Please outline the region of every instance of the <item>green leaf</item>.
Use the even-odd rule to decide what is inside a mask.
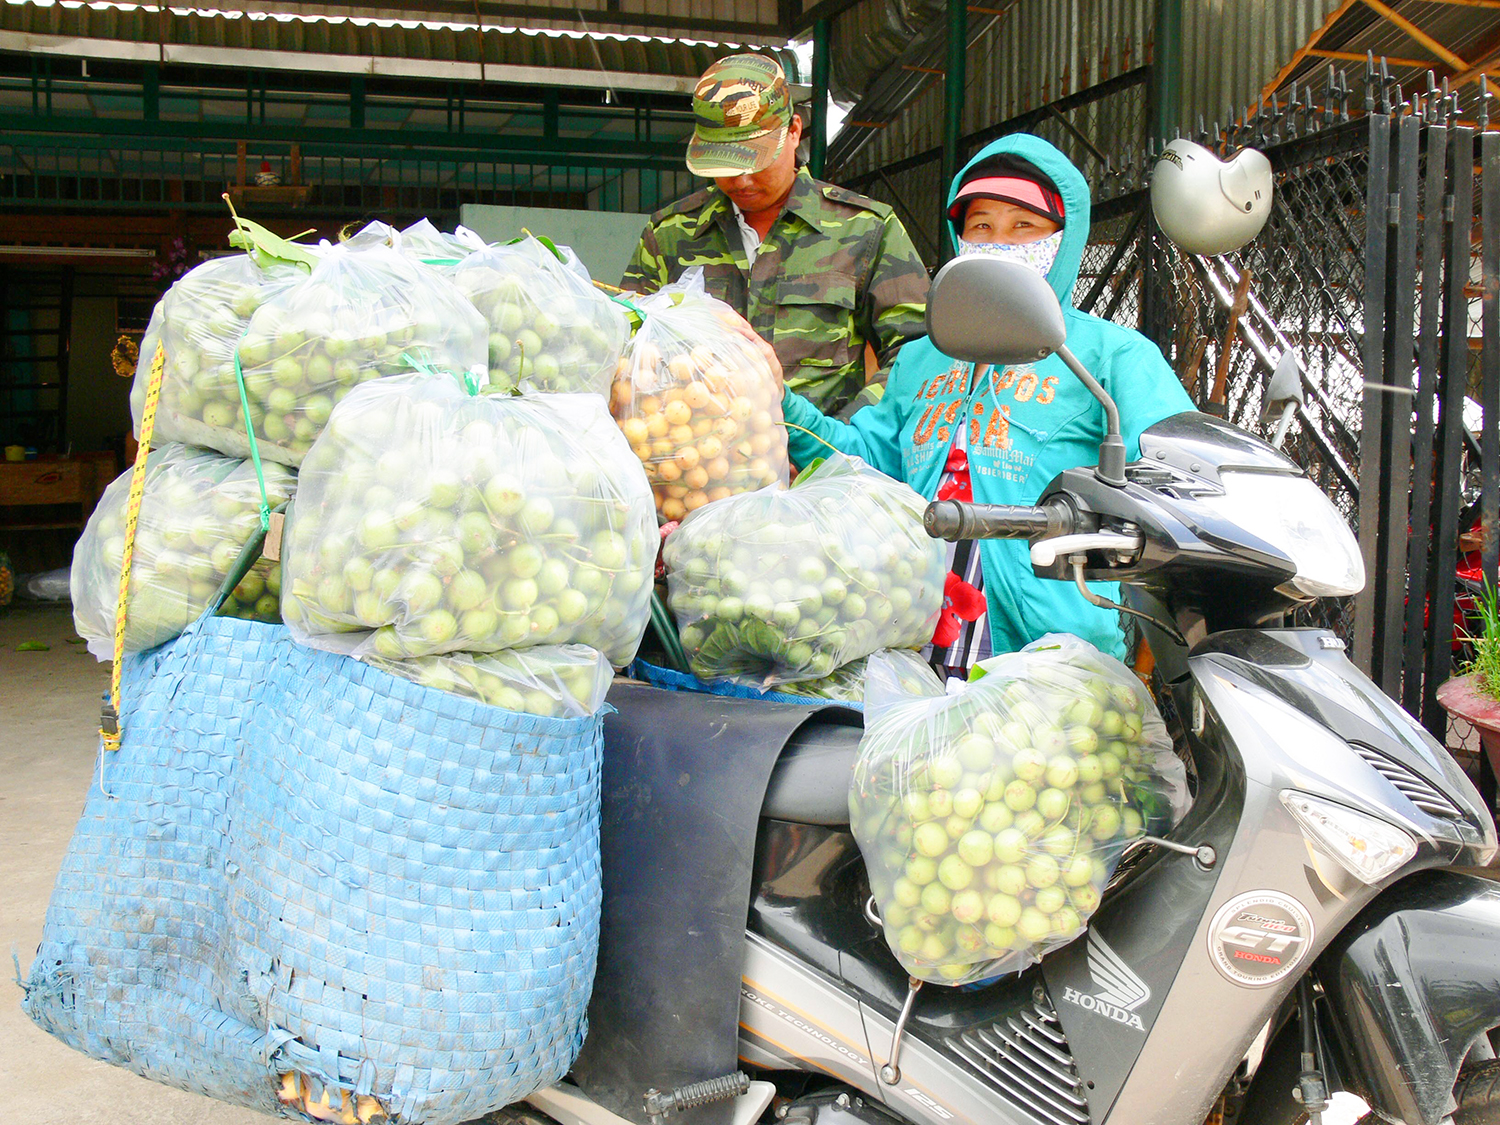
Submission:
[[[259,224],[237,215],[226,192],[224,198],[229,207],[236,229],[227,237],[230,245],[244,250],[263,268],[278,262],[295,266],[309,273],[319,262],[318,256],[308,248],[274,234]]]
[[[50,646],[40,641],[31,640],[23,642],[16,646],[16,652],[43,651],[50,651]]]
[[[793,482],[791,487],[795,487],[801,484],[820,467],[825,463],[825,458],[820,457],[815,459],[803,468],[799,473]]]

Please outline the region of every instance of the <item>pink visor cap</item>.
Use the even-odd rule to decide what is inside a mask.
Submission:
[[[1012,176],[996,176],[972,179],[961,186],[948,211],[949,218],[956,222],[960,220],[967,202],[976,198],[992,199],[1018,205],[1061,225],[1065,222],[1064,204],[1059,194],[1030,179]]]

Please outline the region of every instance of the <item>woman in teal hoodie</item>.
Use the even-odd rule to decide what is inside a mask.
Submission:
[[[782,406],[789,428],[791,457],[805,465],[833,446],[908,484],[925,497],[1002,504],[1034,504],[1047,484],[1064,469],[1094,464],[1106,424],[1101,406],[1055,355],[1033,365],[993,367],[952,360],[923,338],[902,347],[881,402],[858,411],[848,423],[828,418],[795,392],[786,391]],[[1071,296],[1089,231],[1090,192],[1082,175],[1059,150],[1040,138],[1023,134],[1004,137],[981,150],[956,177],[949,191],[949,226],[960,253],[996,253],[1024,261],[1043,271],[1065,310],[1068,346],[1117,402],[1129,458],[1138,458],[1140,432],[1166,417],[1194,408],[1157,347],[1138,332],[1074,309]],[[1117,613],[1090,605],[1071,584],[1035,577],[1025,541],[993,540],[956,546],[942,620],[934,639],[933,659],[956,673],[992,653],[1014,651],[1048,632],[1068,631],[1119,657],[1125,654]],[[1114,583],[1094,583],[1090,588],[1114,601],[1119,595]]]

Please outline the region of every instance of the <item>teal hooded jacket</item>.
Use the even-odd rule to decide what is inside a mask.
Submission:
[[[899,353],[882,400],[857,412],[848,423],[828,418],[799,395],[787,390],[782,404],[786,421],[817,436],[788,429],[791,459],[804,465],[827,452],[825,442],[906,483],[930,501],[937,493],[957,425],[968,425],[968,461],[975,503],[1033,504],[1060,471],[1094,463],[1105,428],[1104,410],[1057,356],[1017,368],[979,366],[950,359],[924,338],[908,342]],[[949,187],[950,204],[970,165],[1003,152],[1023,158],[1050,177],[1063,197],[1065,220],[1059,251],[1047,278],[1064,308],[1068,347],[1117,402],[1128,458],[1139,458],[1139,434],[1162,419],[1194,408],[1159,349],[1141,333],[1074,309],[1071,299],[1089,231],[1090,197],[1085,178],[1057,148],[1037,137],[1021,134],[1004,137],[980,151]],[[980,545],[993,651],[1014,651],[1049,632],[1068,631],[1121,658],[1124,646],[1117,612],[1090,605],[1072,585],[1034,575],[1026,541],[986,540]],[[1090,583],[1097,593],[1118,601],[1115,583]]]

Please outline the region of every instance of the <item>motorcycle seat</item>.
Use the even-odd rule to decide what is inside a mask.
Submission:
[[[842,713],[825,711],[797,729],[784,746],[771,773],[760,815],[765,818],[804,824],[831,826],[847,825],[850,819],[848,797],[862,731],[857,714],[851,711],[848,720],[842,720]]]

